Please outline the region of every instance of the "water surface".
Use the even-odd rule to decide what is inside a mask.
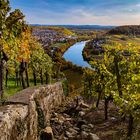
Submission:
[[[82,67],[86,67],[91,68],[91,66],[85,61],[84,60],[82,54],[82,52],[84,48],[87,41],[81,41],[83,42],[79,42],[70,47],[64,54],[63,56],[65,59],[66,60],[72,62],[72,63]]]

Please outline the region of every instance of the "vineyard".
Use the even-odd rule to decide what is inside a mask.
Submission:
[[[96,99],[96,104],[94,105],[98,108],[100,100],[104,100],[104,117],[106,121],[108,118],[108,104],[112,102],[116,105],[119,110],[120,117],[125,123],[125,120],[128,124],[127,137],[137,139],[139,136],[138,130],[139,130],[139,123],[140,115],[139,117],[140,107],[139,95],[140,93],[140,50],[139,43],[140,40],[138,36],[134,36],[132,37],[124,35],[108,35],[108,34],[102,38],[98,39],[88,42],[86,47],[83,53],[85,60],[86,58],[95,70],[94,71],[86,70],[84,76],[84,85],[85,89],[84,94],[89,100],[92,97]],[[100,53],[99,49],[96,48],[102,48],[105,52]],[[98,50],[98,53],[95,53],[94,49]],[[90,58],[87,56],[90,55]]]
[[[66,77],[70,78],[66,71],[70,69],[72,71],[72,75],[75,75],[77,73],[82,77],[79,73],[82,73],[82,68],[72,64],[71,62],[66,62],[62,57],[65,51],[71,46],[78,41],[85,40],[91,38],[95,34],[92,32],[90,32],[89,35],[85,35],[89,32],[86,31],[86,34],[79,32],[75,31],[71,31],[65,28],[52,26],[48,27],[41,26],[37,27],[26,25],[25,17],[22,12],[18,9],[12,12],[9,1],[1,1],[1,23],[0,50],[1,48],[0,55],[0,63],[1,61],[0,68],[0,92],[3,100],[10,95],[14,94],[20,90],[24,89],[30,86],[34,86],[44,84],[53,83],[60,79],[65,79],[64,73],[66,73]],[[77,83],[73,85],[77,87]],[[72,81],[70,81],[70,88]]]
[[[116,114],[115,119],[121,123],[121,128],[117,128],[116,133],[120,132],[122,129],[120,136],[123,140],[139,140],[140,136],[140,62],[140,26],[124,26],[118,27],[109,31],[94,31],[74,29],[69,30],[64,27],[58,27],[52,26],[46,27],[42,26],[38,27],[30,26],[26,23],[24,14],[18,9],[12,11],[8,0],[1,0],[0,3],[0,77],[0,97],[1,95],[0,104],[3,105],[6,101],[8,96],[15,94],[19,91],[26,88],[45,84],[54,83],[58,81],[62,82],[65,95],[69,95],[69,98],[82,97],[86,103],[92,105],[91,109],[88,113],[94,112],[96,117],[101,107],[104,114],[103,122],[109,122],[114,110]],[[88,61],[92,68],[83,68],[66,61],[62,56],[68,49],[71,46],[77,42],[90,39],[83,50],[83,56],[86,61]],[[110,113],[110,105],[115,109]],[[127,128],[122,126],[122,124],[127,124]],[[76,112],[72,117],[75,117]],[[78,102],[75,108],[78,106]]]
[[[1,8],[0,13],[0,66],[0,92],[2,99],[4,96],[5,91],[9,93],[8,89],[12,87],[12,88],[16,90],[14,92],[23,88],[23,89],[30,86],[31,85],[36,85],[39,83],[43,84],[44,82],[44,78],[42,77],[45,77],[45,83],[49,83],[51,80],[51,69],[53,65],[51,58],[47,55],[41,46],[31,34],[31,28],[26,24],[23,13],[19,10],[15,9],[17,10],[11,12],[11,7],[10,9],[9,1],[3,1],[0,1]],[[5,88],[6,90],[4,91]]]

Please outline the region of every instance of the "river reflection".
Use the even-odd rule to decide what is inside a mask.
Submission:
[[[84,48],[87,41],[81,41],[83,42],[79,42],[70,47],[64,54],[63,56],[65,59],[66,60],[72,62],[74,64],[78,65],[79,66],[91,68],[91,66],[85,61],[84,60],[82,54],[83,48]]]

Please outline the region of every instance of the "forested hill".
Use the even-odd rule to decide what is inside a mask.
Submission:
[[[55,26],[60,27],[64,27],[70,29],[80,29],[85,30],[89,29],[94,30],[109,30],[114,28],[117,26],[110,26],[96,25],[56,25]],[[48,25],[35,24],[31,24],[31,26],[53,26],[55,25]]]
[[[108,32],[108,34],[119,34],[132,35],[140,35],[140,25],[128,25],[126,26],[120,26],[113,29]]]

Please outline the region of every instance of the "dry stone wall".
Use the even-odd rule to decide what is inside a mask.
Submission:
[[[6,105],[0,106],[0,140],[39,140],[41,130],[42,130],[48,126],[49,126],[50,116],[50,112],[55,108],[61,104],[64,98],[62,84],[60,83],[56,83],[52,85],[46,85],[34,88],[29,88],[24,90],[17,94],[16,94],[8,99],[8,100],[9,101],[4,104]]]

